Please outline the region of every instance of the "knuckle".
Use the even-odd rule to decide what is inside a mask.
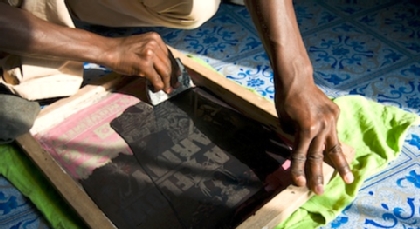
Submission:
[[[150,40],[149,42],[148,40],[147,47],[149,49],[153,49],[153,50],[157,48],[159,45],[157,41],[155,40]]]
[[[154,32],[149,32],[148,35],[151,39],[156,40],[160,40],[161,38],[161,37],[158,33]]]
[[[328,150],[327,154],[330,156],[342,156],[340,155],[342,152],[340,144],[336,144],[336,145],[332,147],[332,148]]]
[[[300,169],[291,169],[290,171],[292,176],[295,177],[303,176],[304,174],[304,170]]]
[[[332,107],[332,112],[333,114],[335,119],[337,120],[339,117],[340,113],[340,109],[338,105],[334,103]]]
[[[302,163],[306,161],[306,155],[305,155],[301,153],[296,153],[292,155],[291,158],[294,163]]]
[[[312,154],[309,156],[307,160],[311,163],[318,163],[323,162],[324,158],[323,154],[322,153],[321,151],[320,153]]]
[[[146,57],[147,61],[150,61],[151,57],[152,59],[154,55],[154,48],[147,46],[149,47],[146,47],[144,52]]]
[[[323,119],[320,119],[319,124],[320,129],[323,130],[328,127],[331,121],[332,119],[333,121],[333,117],[329,116],[326,116],[328,117],[324,117]]]
[[[320,125],[322,126],[322,130],[329,131],[335,130],[336,119],[334,115],[329,115],[325,117],[324,118],[321,122]]]
[[[312,122],[311,124],[303,126],[303,128],[301,130],[302,135],[305,137],[313,137],[317,135],[319,127],[318,128],[319,124],[318,123]]]
[[[339,111],[336,111],[334,107],[333,109],[326,110],[323,116],[324,117],[319,118],[319,124],[321,129],[326,129],[329,127],[335,126],[335,125],[337,122],[339,114]],[[336,106],[335,103],[334,106]]]
[[[331,127],[332,124],[336,124],[337,120],[338,120],[336,114],[332,114],[334,115],[329,116],[328,123]]]

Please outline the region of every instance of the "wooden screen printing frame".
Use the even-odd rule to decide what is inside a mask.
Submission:
[[[33,136],[29,133],[17,138],[16,141],[27,155],[31,158],[62,196],[87,224],[92,229],[111,229],[115,227],[112,223],[98,207],[76,181],[72,179],[52,157],[49,153],[45,151]],[[269,127],[290,140],[293,138],[285,134],[280,128],[276,111],[274,104],[262,97],[200,64],[175,49],[170,48],[175,57],[179,57],[185,66],[202,76],[198,79],[194,79],[195,84],[206,88],[222,98],[226,102],[232,105],[245,115]],[[238,229],[259,228],[273,228],[289,216],[314,195],[308,188],[291,185],[274,197],[254,214],[237,227]],[[74,96],[62,99],[42,110],[37,119],[33,129],[42,126],[47,123],[51,123],[51,115],[56,123],[62,122],[67,114],[72,110],[71,106],[101,93],[112,90],[133,81],[134,77],[121,76],[113,73],[92,84],[84,87]],[[323,168],[324,180],[329,182],[335,170],[325,162]],[[353,157],[353,149],[342,143],[343,150],[349,160]],[[293,202],[285,202],[285,200],[293,200]]]

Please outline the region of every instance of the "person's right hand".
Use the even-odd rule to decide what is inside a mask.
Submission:
[[[172,55],[164,42],[157,33],[151,32],[146,34],[117,38],[112,38],[110,44],[106,47],[110,48],[104,53],[106,61],[102,64],[116,72],[123,75],[146,77],[152,84],[155,91],[162,90],[167,93],[171,92],[173,87],[177,87],[177,77],[173,77],[180,71],[174,60]]]

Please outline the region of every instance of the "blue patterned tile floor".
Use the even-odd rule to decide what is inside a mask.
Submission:
[[[326,94],[333,97],[352,94],[363,95],[375,101],[420,114],[420,2],[415,0],[375,0],[369,1],[347,0],[295,0],[295,7],[301,32],[315,71],[314,76],[317,84]],[[183,52],[199,56],[227,77],[245,86],[251,87],[267,99],[272,99],[274,93],[272,75],[265,53],[246,9],[240,6],[223,4],[216,15],[200,28],[192,30],[180,30],[161,28],[153,29],[161,34],[167,43]],[[401,154],[396,160],[389,164],[387,169],[366,181],[354,202],[343,211],[338,218],[322,228],[407,228],[416,229],[420,228],[420,127],[413,127],[407,137]],[[47,227],[39,214],[27,200],[3,178],[0,178],[0,228],[42,228]],[[112,29],[86,25],[80,25],[85,28],[104,35],[117,36],[141,33],[152,29]],[[86,74],[90,80],[104,74],[108,71],[94,64],[85,64]]]
[[[45,221],[42,216],[32,204],[33,203],[28,202],[28,199],[22,196],[19,191],[14,188],[13,185],[3,178],[0,178],[0,228],[4,229],[8,228],[13,229],[25,228],[26,229],[45,229],[49,228],[48,224]]]

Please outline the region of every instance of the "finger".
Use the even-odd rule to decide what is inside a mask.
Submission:
[[[305,165],[307,152],[312,139],[310,135],[305,132],[307,131],[300,131],[296,134],[295,141],[295,146],[292,151],[291,158],[291,170],[292,180],[295,184],[299,186],[303,186],[306,185],[305,170]]]
[[[151,62],[146,69],[148,70],[145,73],[146,78],[152,83],[154,91],[156,92],[164,89],[164,84],[160,75],[155,69],[154,67],[154,63],[152,62]]]
[[[170,86],[174,88],[177,88],[181,85],[178,81],[178,76],[182,75],[181,74],[181,71],[175,58],[171,50],[170,50],[162,39],[161,38],[159,44],[162,51],[163,55],[159,55],[159,58],[167,63],[167,69],[169,70],[170,80]]]
[[[172,66],[167,56],[168,56],[168,49],[165,43],[159,34],[154,32],[151,32],[147,34],[150,39],[148,43],[148,48],[152,50],[153,52],[153,68],[154,66],[156,72],[160,75],[163,83],[163,87],[161,88],[155,88],[155,90],[163,90],[167,93],[171,92],[170,91],[171,70]]]
[[[161,53],[160,53],[156,55],[153,62],[153,66],[155,70],[161,79],[162,83],[163,81],[163,86],[162,91],[163,89],[166,93],[170,93],[171,91],[171,71],[169,62],[167,58],[162,59],[160,56]]]
[[[169,57],[169,51],[165,44],[162,49],[162,45],[159,45],[159,48],[157,48],[154,61],[154,66],[156,70],[160,75],[164,84],[164,88],[163,89],[166,93],[170,93],[171,87],[171,82],[174,75],[173,72],[173,62]]]
[[[308,151],[307,164],[306,169],[309,170],[306,175],[309,180],[309,188],[313,191],[318,195],[322,195],[324,191],[324,187],[323,164],[323,160],[324,156],[323,156],[325,140],[325,134],[320,134],[313,139],[310,146]]]
[[[336,131],[332,131],[332,135],[327,138],[326,141],[326,149],[325,156],[327,156],[330,160],[334,167],[339,173],[343,180],[347,183],[352,183],[354,179],[353,174],[346,160],[345,154],[343,152],[340,145]]]

